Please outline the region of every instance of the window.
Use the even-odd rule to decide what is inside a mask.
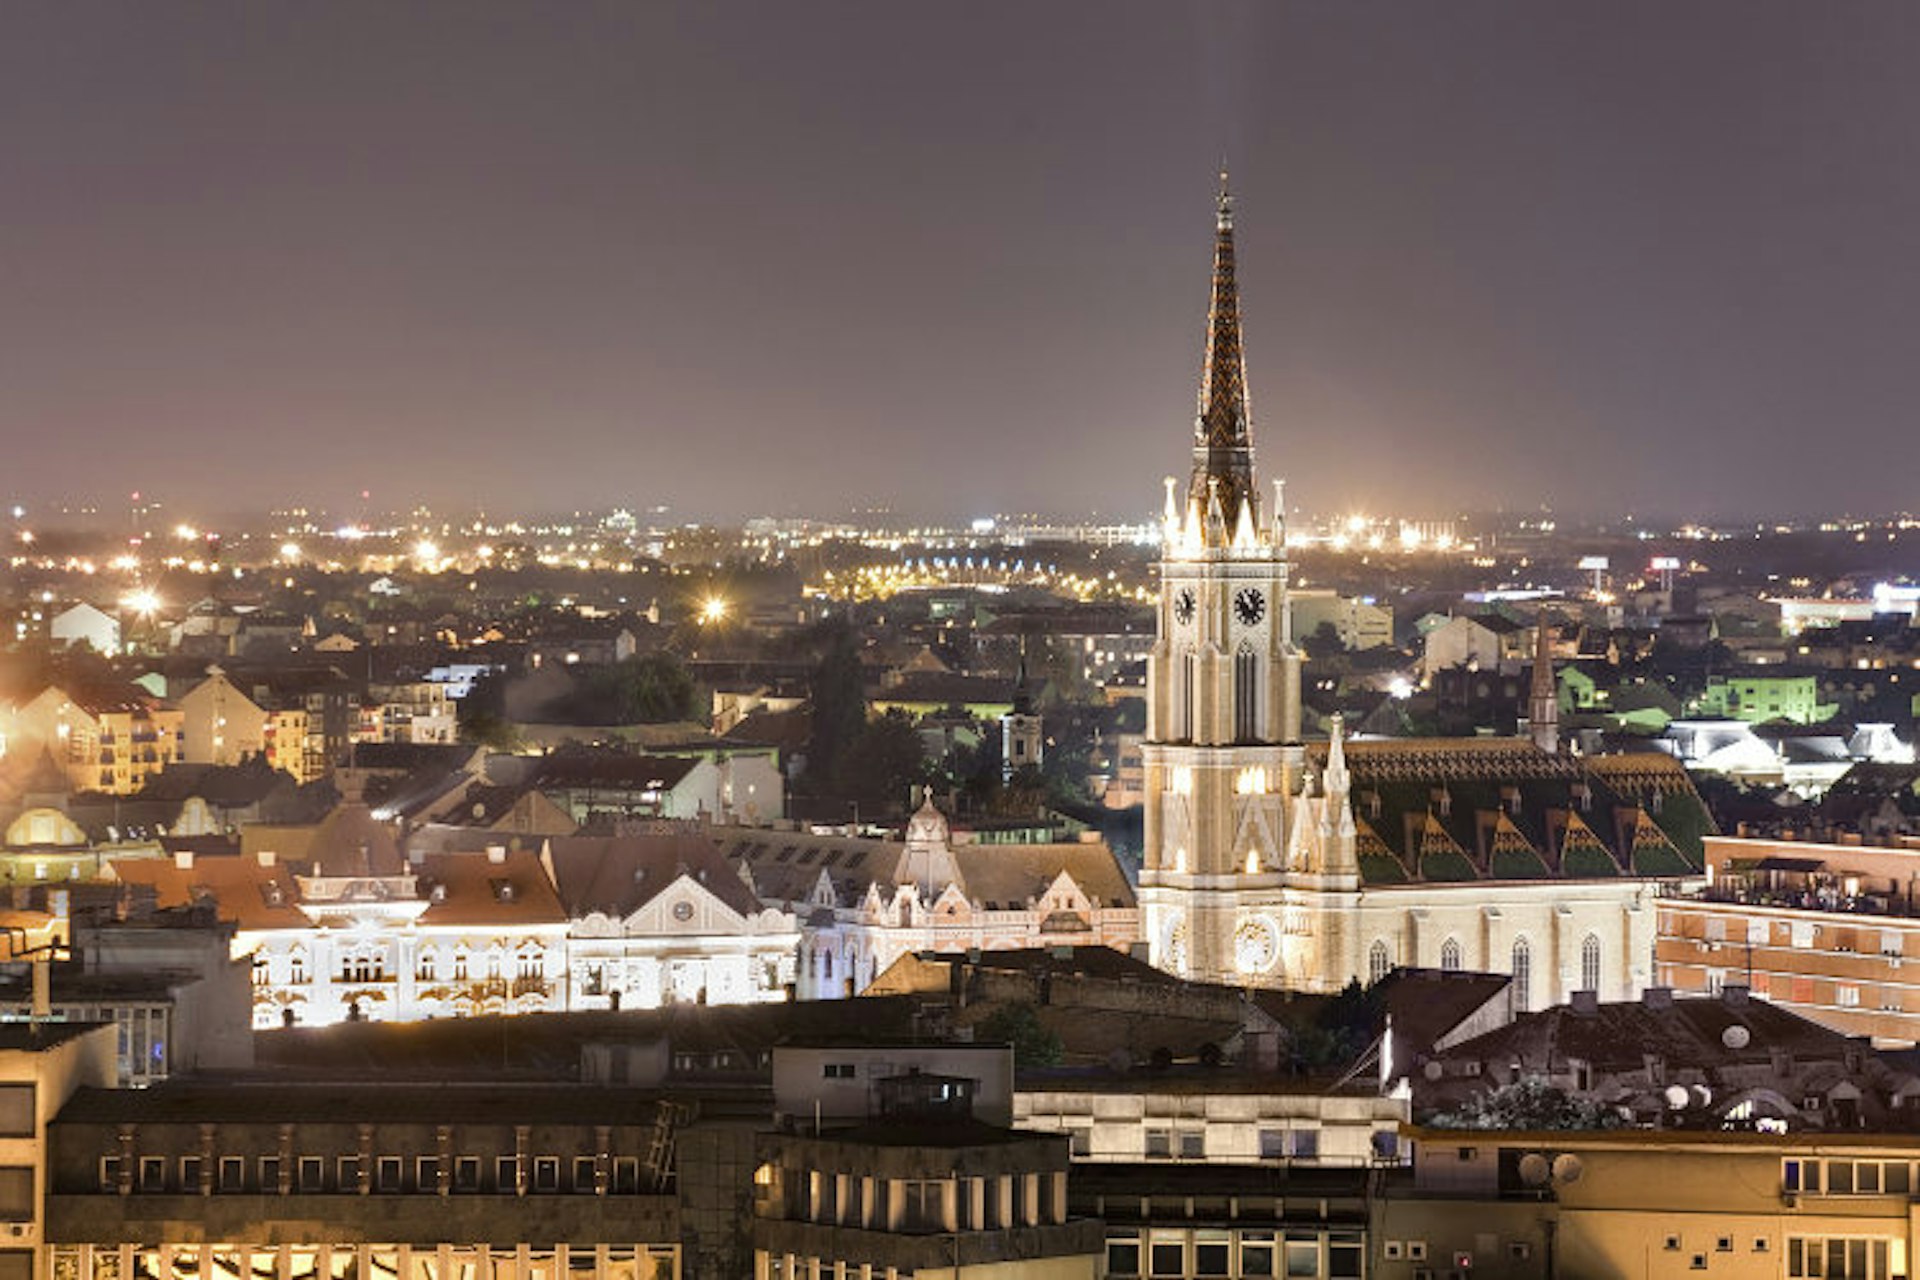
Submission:
[[[179,1163],[179,1189],[186,1193],[195,1193],[199,1191],[204,1164],[202,1157],[197,1155],[181,1156]]]
[[[1369,951],[1369,984],[1376,984],[1389,975],[1392,965],[1392,958],[1390,949],[1384,940],[1375,940]]]
[[[237,1193],[245,1190],[246,1164],[245,1158],[240,1156],[224,1156],[220,1158],[218,1170],[218,1190],[227,1193]]]
[[[375,1190],[384,1193],[397,1193],[403,1190],[404,1162],[400,1156],[381,1156],[376,1159],[375,1170]]]
[[[164,1157],[154,1156],[142,1156],[139,1162],[139,1189],[144,1192],[159,1192],[165,1189],[167,1163]]]
[[[1106,1243],[1106,1274],[1111,1277],[1136,1276],[1140,1275],[1141,1248],[1139,1237],[1135,1236],[1110,1236]]]
[[[1316,1160],[1318,1156],[1318,1130],[1301,1128],[1290,1130],[1290,1155],[1294,1160]]]
[[[1511,953],[1511,974],[1513,986],[1514,1010],[1519,1013],[1529,1012],[1531,1008],[1531,951],[1529,941],[1523,936],[1515,939]]]
[[[1148,1129],[1145,1134],[1145,1155],[1149,1158],[1171,1158],[1173,1152],[1171,1131],[1166,1129]]]
[[[34,1137],[36,1132],[35,1087],[32,1083],[0,1084],[0,1137]]]
[[[1870,1276],[1881,1277],[1889,1276],[1890,1242],[1887,1238],[1855,1237],[1813,1237],[1789,1236],[1786,1241],[1787,1273],[1788,1277],[1823,1277],[1827,1280],[1854,1280]]]
[[[1589,933],[1581,944],[1581,979],[1582,989],[1598,993],[1601,984],[1602,954],[1600,940],[1593,934]]]
[[[109,1192],[117,1191],[122,1169],[122,1160],[116,1156],[101,1157],[99,1164],[99,1184],[102,1191]]]
[[[303,1192],[317,1192],[324,1189],[324,1159],[318,1156],[303,1156],[298,1158],[296,1168],[298,1189]]]
[[[1182,1159],[1203,1159],[1205,1154],[1205,1139],[1204,1130],[1182,1130],[1177,1134],[1180,1155]]]
[[[639,1167],[637,1157],[618,1157],[613,1160],[613,1175],[611,1191],[617,1194],[637,1194],[640,1188]]]
[[[1461,948],[1459,942],[1454,937],[1449,937],[1442,943],[1440,962],[1440,966],[1443,971],[1459,971],[1462,966]]]
[[[1258,737],[1258,658],[1251,648],[1243,647],[1235,654],[1234,673],[1234,726],[1235,740],[1241,742],[1255,741]]]
[[[1241,1251],[1240,1274],[1244,1277],[1271,1277],[1274,1273],[1275,1246],[1272,1233],[1243,1230],[1241,1234]]]
[[[340,1156],[337,1161],[337,1172],[336,1189],[343,1193],[353,1193],[360,1191],[362,1168],[359,1156]]]
[[[1196,1231],[1193,1249],[1193,1276],[1198,1277],[1225,1277],[1230,1274],[1231,1242],[1228,1233],[1224,1231]]]
[[[262,1194],[280,1194],[282,1190],[281,1183],[282,1172],[280,1156],[264,1156],[259,1158],[258,1165],[259,1178],[258,1187]]]
[[[0,1167],[0,1221],[17,1222],[31,1222],[36,1216],[36,1200],[34,1192],[34,1169],[30,1166]]]
[[[516,1192],[520,1187],[520,1161],[518,1156],[510,1155],[496,1156],[495,1191],[504,1194]]]
[[[533,1191],[544,1193],[552,1193],[560,1191],[560,1161],[558,1157],[544,1156],[533,1159]]]
[[[1261,1129],[1258,1134],[1260,1159],[1281,1159],[1286,1155],[1285,1131],[1281,1129]]]
[[[478,1192],[481,1188],[481,1162],[478,1156],[460,1156],[455,1158],[453,1174],[453,1190],[467,1193]]]
[[[1176,1236],[1161,1236],[1155,1235],[1150,1248],[1151,1274],[1156,1277],[1184,1277],[1186,1272],[1184,1240]]]
[[[944,1227],[943,1194],[945,1182],[935,1179],[908,1179],[896,1184],[902,1197],[903,1225],[907,1230],[937,1230]]]
[[[856,1071],[855,1064],[849,1063],[828,1063],[823,1065],[822,1072],[823,1078],[830,1079],[855,1079]]]

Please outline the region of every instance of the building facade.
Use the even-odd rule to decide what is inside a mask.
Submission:
[[[1564,999],[1574,989],[1597,989],[1610,999],[1634,995],[1651,980],[1652,898],[1661,883],[1698,876],[1700,834],[1712,826],[1683,769],[1663,756],[1579,761],[1558,752],[1556,698],[1536,699],[1524,738],[1345,743],[1337,720],[1329,743],[1307,746],[1301,734],[1301,654],[1294,642],[1283,504],[1278,490],[1266,516],[1255,481],[1230,205],[1223,190],[1217,219],[1209,329],[1189,478],[1183,495],[1168,481],[1157,641],[1149,660],[1144,777],[1144,855],[1138,892],[1153,964],[1199,981],[1326,991],[1381,978],[1398,964],[1510,973],[1521,1007]],[[1524,658],[1531,629],[1497,619],[1516,657]]]
[[[1920,884],[1920,851],[1910,847],[1883,847],[1711,836],[1706,842],[1710,880],[1694,893],[1662,898],[1658,904],[1658,981],[1679,991],[1713,994],[1728,985],[1747,985],[1754,994],[1850,1035],[1868,1036],[1883,1046],[1920,1043],[1920,910],[1915,904]]]

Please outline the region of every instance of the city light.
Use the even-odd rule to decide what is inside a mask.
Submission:
[[[150,617],[158,611],[161,602],[156,592],[149,588],[136,588],[122,596],[120,602],[122,607],[131,612],[144,617]]]
[[[700,618],[703,624],[717,624],[726,618],[728,611],[728,604],[723,598],[716,596],[709,596],[703,603],[700,610]]]

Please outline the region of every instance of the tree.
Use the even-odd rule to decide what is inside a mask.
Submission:
[[[863,676],[852,629],[842,621],[827,633],[825,650],[813,673],[810,688],[812,707],[811,732],[807,750],[808,781],[818,789],[830,788],[838,780],[840,756],[861,733],[866,722]]]
[[[1037,1067],[1057,1065],[1063,1057],[1063,1045],[1059,1036],[1042,1023],[1034,1006],[1026,1001],[1001,1005],[975,1026],[976,1035],[980,1040],[1005,1042],[1012,1046],[1016,1067]]]
[[[1322,621],[1314,631],[1302,640],[1301,647],[1309,660],[1328,660],[1344,652],[1345,646],[1334,623],[1330,621]]]
[[[1622,1127],[1622,1121],[1616,1113],[1595,1100],[1571,1095],[1536,1076],[1528,1076],[1471,1097],[1455,1110],[1436,1113],[1428,1119],[1429,1125],[1436,1128],[1483,1130],[1586,1130]]]
[[[909,786],[929,780],[922,741],[911,719],[898,709],[866,721],[840,754],[831,778],[832,794],[879,808],[904,804]]]
[[[694,681],[676,656],[663,650],[591,670],[581,676],[573,693],[566,700],[565,717],[574,723],[598,724],[660,723],[690,719],[694,713],[695,693]]]

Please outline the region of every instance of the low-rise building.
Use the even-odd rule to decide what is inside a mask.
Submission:
[[[919,1071],[875,1081],[876,1114],[850,1127],[800,1126],[761,1138],[752,1226],[755,1280],[793,1280],[830,1275],[890,1275],[928,1280],[959,1279],[963,1270],[1014,1280],[1094,1280],[1103,1232],[1100,1221],[1070,1213],[1069,1155],[1064,1138],[1006,1129],[973,1114],[974,1079]]]
[[[1708,836],[1705,842],[1711,879],[1698,892],[1661,899],[1656,957],[1660,983],[1681,991],[1712,993],[1734,983],[1750,987],[1754,994],[1848,1034],[1871,1037],[1880,1044],[1915,1044],[1920,1034],[1920,848]]]
[[[351,1276],[399,1280],[456,1280],[476,1274],[602,1280],[668,1280],[681,1274],[679,1205],[674,1193],[673,1107],[639,1091],[611,1087],[275,1082],[160,1085],[148,1090],[84,1089],[62,1110],[47,1132],[47,1243],[54,1277],[198,1276],[211,1280],[313,1280]]]

